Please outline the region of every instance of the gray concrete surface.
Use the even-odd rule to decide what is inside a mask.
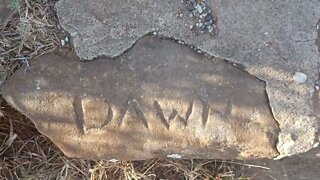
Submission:
[[[211,0],[207,2],[217,20],[218,34],[214,36],[208,33],[196,33],[189,28],[192,18],[190,19],[184,3],[180,1],[165,0],[161,1],[155,0],[139,0],[135,1],[117,0],[93,0],[89,1],[61,0],[56,5],[61,26],[71,34],[78,56],[84,59],[91,60],[100,56],[115,57],[120,55],[131,47],[139,39],[148,33],[155,31],[157,35],[176,39],[193,46],[210,55],[243,65],[246,71],[267,83],[266,88],[273,114],[281,129],[277,147],[282,157],[304,152],[317,146],[319,141],[318,135],[319,123],[315,117],[312,99],[315,89],[315,83],[319,73],[319,53],[315,42],[317,37],[317,22],[320,16],[320,1],[316,0],[305,1],[297,0],[270,1],[258,0],[239,1],[235,0]],[[297,72],[305,74],[307,78],[304,83],[298,83],[294,77]]]

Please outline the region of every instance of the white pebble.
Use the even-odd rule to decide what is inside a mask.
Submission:
[[[320,90],[320,88],[317,84],[315,87],[316,90]]]
[[[36,87],[37,90],[40,90],[41,89],[40,84],[40,80],[37,80]]]
[[[62,39],[61,41],[61,45],[64,46],[65,46],[65,40]]]
[[[305,82],[307,79],[307,75],[301,72],[296,72],[293,78],[293,80],[297,83],[302,84],[300,83],[305,83]]]
[[[179,40],[178,43],[184,45],[185,43],[183,41]]]
[[[201,6],[199,5],[197,5],[196,8],[199,14],[202,14],[203,10]]]
[[[178,154],[170,154],[172,155],[167,155],[167,158],[180,159],[182,158],[182,156]]]
[[[119,160],[115,159],[111,159],[107,161],[113,163],[119,162]]]

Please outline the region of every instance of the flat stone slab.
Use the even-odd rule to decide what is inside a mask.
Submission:
[[[13,11],[9,8],[9,4],[10,0],[0,0],[0,26],[7,20],[10,15],[10,13]]]
[[[277,147],[283,157],[294,154],[301,153],[318,146],[319,139],[317,133],[319,128],[318,122],[315,117],[312,97],[315,90],[314,86],[319,72],[319,55],[318,48],[315,42],[317,37],[317,23],[320,16],[320,0],[305,1],[297,0],[274,1],[256,0],[239,1],[235,0],[216,0],[206,1],[207,7],[211,9],[213,15],[217,20],[216,24],[218,31],[215,36],[209,33],[196,33],[190,25],[194,19],[188,10],[187,1],[157,0],[142,0],[136,1],[114,0],[94,0],[90,1],[60,0],[56,5],[61,26],[71,34],[76,51],[80,58],[90,60],[100,56],[115,57],[121,54],[128,49],[139,39],[149,33],[153,32],[160,36],[171,37],[201,50],[213,56],[239,63],[244,66],[247,72],[266,82],[266,88],[273,114],[280,126],[281,130]]]
[[[46,55],[32,61],[31,69],[25,71],[26,66],[19,69],[2,87],[2,94],[6,101],[33,121],[38,129],[60,147],[65,154],[71,157],[98,159],[108,159],[137,160],[160,157],[183,158],[216,158],[241,159],[267,157],[272,158],[277,156],[276,143],[279,131],[277,124],[273,117],[269,106],[264,83],[236,67],[222,60],[214,58],[210,59],[193,51],[189,47],[180,45],[169,40],[148,37],[140,40],[127,52],[115,59],[103,58],[95,61],[81,62],[73,55]]]

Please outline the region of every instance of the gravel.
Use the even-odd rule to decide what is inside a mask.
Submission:
[[[188,12],[188,17],[192,20],[190,25],[190,29],[195,31],[195,34],[198,34],[199,32],[204,33],[210,33],[213,35],[217,33],[217,27],[216,22],[217,24],[217,19],[213,14],[212,10],[207,4],[205,0],[184,0],[185,6]]]

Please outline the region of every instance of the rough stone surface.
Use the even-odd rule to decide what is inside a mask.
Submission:
[[[247,177],[248,179],[271,180],[269,179],[284,180],[318,180],[320,176],[320,147],[310,150],[305,153],[281,159],[281,160],[277,161],[266,159],[261,159],[245,161],[248,166],[244,166],[243,171],[244,177]],[[313,100],[314,108],[314,116],[320,121],[320,92],[318,89],[314,94]],[[319,73],[319,78],[317,82],[316,81],[316,86],[319,86],[320,75]],[[254,165],[253,167],[249,165]]]
[[[304,152],[318,145],[318,123],[313,115],[312,96],[317,75],[319,71],[319,55],[316,44],[317,30],[316,25],[320,15],[320,0],[305,1],[297,0],[270,1],[260,0],[249,0],[245,1],[231,0],[211,0],[206,2],[212,9],[218,20],[217,24],[219,31],[218,35],[213,37],[206,33],[196,36],[189,27],[184,26],[189,24],[190,20],[187,15],[181,17],[176,15],[186,12],[182,1],[162,0],[139,0],[135,1],[117,0],[94,0],[88,1],[66,0],[60,0],[57,5],[58,14],[61,26],[71,33],[77,53],[81,58],[90,60],[99,56],[116,57],[129,48],[140,38],[148,33],[156,30],[159,36],[172,37],[194,46],[213,56],[225,59],[242,64],[249,73],[266,82],[266,88],[273,114],[280,126],[281,130],[279,137],[278,149],[281,153],[281,157]],[[308,77],[305,83],[301,84],[294,82],[295,71],[303,73]]]
[[[317,34],[316,45],[318,46],[318,50],[320,53],[320,18],[316,26],[317,32],[318,36]]]
[[[188,47],[177,44],[169,40],[163,40],[155,38],[144,38],[126,53],[114,60],[106,58],[89,62],[81,62],[74,56],[47,55],[33,61],[31,69],[26,72],[24,67],[17,71],[4,85],[2,89],[3,96],[7,102],[30,118],[36,125],[40,132],[46,135],[69,156],[96,159],[111,159],[134,160],[158,157],[187,158],[233,158],[277,157],[276,143],[279,129],[273,117],[269,106],[264,83],[236,67],[218,59],[210,59],[196,53]]]
[[[11,12],[11,9],[8,7],[10,0],[0,0],[0,27],[4,21],[6,21],[9,16]]]
[[[248,179],[271,180],[269,179],[284,180],[318,180],[320,176],[320,149],[319,147],[309,151],[305,153],[281,159],[281,160],[277,161],[266,159],[262,159],[245,161],[249,165],[244,167],[243,171],[244,177],[247,177]],[[318,120],[320,119],[320,92],[316,91],[314,94],[313,104],[314,102],[314,113]],[[250,165],[254,165],[254,167],[250,167]]]
[[[245,162],[251,165],[255,165],[255,167],[248,168],[244,168],[243,172],[244,176],[249,179],[270,180],[318,180],[320,176],[320,151],[318,147],[305,153],[298,155],[291,156],[278,161],[270,160],[266,159],[258,160],[252,160]]]

